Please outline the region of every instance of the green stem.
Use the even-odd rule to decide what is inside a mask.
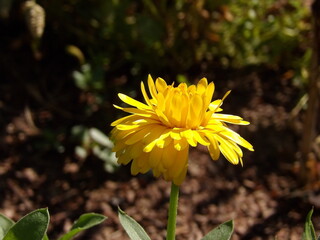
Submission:
[[[176,219],[177,213],[178,204],[179,190],[179,186],[178,186],[173,183],[172,182],[171,189],[169,207],[168,221],[167,228],[167,235],[166,240],[175,240]]]

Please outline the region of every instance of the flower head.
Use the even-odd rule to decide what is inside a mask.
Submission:
[[[141,90],[146,103],[140,102],[130,97],[120,93],[119,98],[124,102],[132,107],[125,108],[115,105],[116,108],[132,114],[115,121],[110,125],[115,127],[111,132],[115,145],[113,150],[118,158],[118,163],[123,164],[127,164],[132,161],[131,168],[131,172],[134,176],[139,173],[145,173],[151,169],[156,177],[163,176],[166,181],[173,181],[177,186],[182,183],[186,175],[188,164],[188,156],[189,146],[195,147],[199,143],[207,147],[213,160],[217,160],[221,152],[227,160],[233,164],[242,163],[242,159],[243,153],[239,145],[253,151],[252,145],[235,132],[227,127],[226,123],[242,125],[247,125],[250,123],[237,116],[218,113],[222,111],[221,106],[224,100],[230,92],[229,90],[222,99],[211,101],[215,88],[213,83],[208,84],[207,79],[203,78],[195,85],[188,86],[184,83],[179,84],[176,88],[172,85],[167,85],[163,79],[159,78],[154,82],[149,74],[148,79],[149,92],[151,97],[147,94],[144,84],[141,81]]]

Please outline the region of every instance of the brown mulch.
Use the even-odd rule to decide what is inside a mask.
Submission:
[[[303,110],[293,116],[292,110],[299,100],[299,90],[291,85],[291,81],[276,74],[265,76],[265,73],[255,73],[217,83],[217,89],[221,89],[215,96],[223,96],[223,89],[233,89],[224,106],[225,112],[237,114],[252,122],[251,126],[234,127],[255,146],[255,152],[244,151],[244,167],[230,165],[223,157],[218,161],[212,161],[205,148],[200,146],[190,151],[189,173],[180,190],[179,211],[177,226],[177,239],[197,240],[217,225],[232,218],[236,225],[232,240],[243,239],[301,239],[305,217],[310,209],[315,206],[314,218],[315,228],[320,230],[320,202],[317,198],[318,188],[318,175],[310,186],[301,187],[298,180],[299,174],[297,155],[302,130],[301,123]],[[76,158],[73,153],[73,146],[68,146],[60,152],[40,144],[42,139],[36,124],[28,119],[28,109],[20,114],[12,113],[10,118],[4,114],[9,112],[6,107],[6,97],[1,97],[0,108],[3,117],[0,144],[2,151],[0,155],[0,212],[16,220],[36,208],[48,207],[51,214],[51,222],[49,230],[49,238],[55,239],[70,228],[74,220],[84,212],[97,212],[109,216],[107,220],[99,226],[80,235],[77,239],[107,240],[116,239],[128,239],[119,223],[117,212],[118,205],[142,225],[153,240],[165,239],[167,213],[170,188],[170,184],[160,179],[154,179],[151,174],[130,176],[129,167],[121,167],[113,174],[104,171],[102,161],[93,157],[83,160]],[[37,112],[41,118],[52,117],[45,108]]]

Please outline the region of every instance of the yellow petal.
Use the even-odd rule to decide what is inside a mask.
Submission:
[[[188,143],[186,139],[184,138],[183,138],[179,140],[174,140],[174,148],[178,151],[184,150],[187,146],[188,148]]]
[[[211,134],[208,132],[207,131],[206,136],[210,142],[210,144],[211,145],[207,146],[209,151],[209,153],[212,159],[214,160],[218,160],[220,155],[220,151],[219,148],[218,143],[213,134]]]
[[[114,106],[114,107],[121,110],[125,112],[131,113],[141,116],[145,117],[150,118],[154,116],[156,115],[152,113],[152,111],[138,109],[136,108],[123,108],[119,106],[115,105]]]
[[[121,142],[130,135],[138,130],[138,129],[129,130],[125,131],[118,130],[117,128],[114,128],[114,132],[113,130],[112,133],[111,139],[116,142]]]
[[[156,147],[155,146],[149,154],[149,156],[148,160],[150,165],[153,169],[157,167],[162,158],[163,150],[163,149]]]
[[[117,161],[119,164],[127,165],[132,159],[130,155],[126,154],[121,154],[123,155],[120,155]]]
[[[178,150],[177,152],[173,147],[173,144],[169,144],[166,149],[164,149],[162,157],[162,164],[165,169],[170,169],[171,165],[176,161],[177,161],[177,157],[176,159],[177,154]]]
[[[222,135],[223,135],[229,139],[242,146],[246,148],[251,151],[254,151],[253,146],[247,141],[243,138],[237,133],[233,131],[232,130],[225,127],[225,131],[219,133]]]
[[[186,93],[188,88],[187,84],[185,83],[180,83],[177,88],[181,90],[183,92],[181,93]]]
[[[153,80],[150,74],[148,76],[148,83],[149,91],[151,95],[152,99],[156,99],[157,95],[157,93],[155,85]]]
[[[142,144],[143,143],[139,142],[138,143],[128,146],[127,151],[128,149],[128,155],[129,153],[132,158],[133,159],[137,158],[143,154],[142,148]],[[125,154],[127,154],[126,152]]]
[[[160,78],[157,78],[156,81],[155,86],[156,84],[156,88],[159,94],[161,91],[161,93],[165,91],[167,87],[167,85],[164,79]]]
[[[117,120],[111,123],[111,126],[115,126],[123,122],[130,120],[134,120],[138,118],[138,117],[133,115],[129,115],[129,116],[124,117]]]
[[[139,125],[134,125],[130,124],[132,125],[119,124],[115,127],[119,130],[124,130],[122,131],[136,129],[140,127]]]
[[[137,156],[136,162],[137,160],[137,164],[139,168],[139,172],[141,173],[145,173],[150,170],[150,166],[147,158],[148,154],[146,153],[142,153],[138,158]]]
[[[190,100],[190,106],[188,115],[187,120],[187,127],[192,129],[198,126],[202,120],[201,111],[202,113],[203,102],[201,97],[197,94],[195,95],[193,95]]]
[[[156,177],[156,178],[160,177],[161,173],[158,169],[154,168],[152,172],[153,172],[154,177]]]
[[[207,79],[206,78],[202,78],[198,83],[197,86],[197,90],[198,94],[202,95],[206,90],[206,89],[208,85]]]
[[[184,180],[185,179],[188,167],[188,164],[186,164],[183,168],[179,175],[177,176],[173,179],[173,183],[179,186],[180,185],[181,185]]]
[[[222,99],[222,103],[224,101],[227,96],[231,93],[231,90],[230,90],[226,92]]]
[[[210,108],[210,110],[215,111],[216,112],[220,107],[223,103],[224,99],[230,94],[231,90],[227,91],[227,92],[220,101],[218,105],[213,109]],[[219,101],[218,99],[217,101]]]
[[[188,143],[193,147],[196,147],[197,146],[197,142],[194,138],[193,135],[192,130],[188,129],[188,130],[181,132],[181,136],[187,139]]]
[[[166,126],[172,126],[165,114],[161,111],[162,110],[157,109],[155,111],[160,121]]]
[[[131,164],[131,174],[133,175],[137,175],[139,172],[139,168],[138,163],[136,159],[133,159],[132,163]]]
[[[241,125],[246,125],[250,123],[242,120],[244,119],[241,118],[241,117],[233,115],[226,114],[222,114],[216,113],[212,115],[212,119],[217,119],[217,120],[229,123]]]
[[[217,108],[218,110],[220,105],[221,106],[222,102],[221,104],[222,100],[220,99],[218,99],[214,101],[209,104],[209,109],[214,112],[217,112]]]
[[[167,137],[163,139],[158,140],[156,144],[158,146],[156,147],[162,148],[166,148],[172,141],[173,140],[169,137],[168,136],[170,135],[167,135]]]
[[[170,133],[171,138],[176,140],[180,140],[181,138],[180,132],[175,132],[173,129]]]
[[[201,126],[206,126],[208,124],[210,119],[211,119],[211,117],[214,112],[210,110],[206,112],[205,113],[203,120],[201,124]]]
[[[130,145],[142,140],[147,134],[151,134],[149,133],[158,125],[152,124],[146,126],[139,131],[133,132],[127,139],[126,137],[125,143],[128,145]]]
[[[188,163],[189,148],[187,147],[182,151],[178,151],[176,156],[176,160],[173,164],[169,170],[174,178],[178,178],[181,173],[187,165]]]
[[[228,142],[233,145],[233,147],[234,151],[238,154],[239,158],[243,157],[243,153],[240,147],[235,143],[231,141]]]
[[[221,152],[225,157],[228,161],[235,165],[239,163],[239,157],[234,150],[232,144],[231,144],[226,140],[218,135],[215,135],[216,139],[218,140],[220,144],[219,143],[219,148]]]
[[[171,102],[169,104],[168,109],[170,109],[170,113],[171,117],[172,120],[175,125],[180,125],[181,117],[182,113],[181,115],[181,96],[180,92],[175,92],[172,97]]]
[[[119,93],[118,95],[121,100],[129,105],[136,107],[140,109],[149,109],[149,106],[134,99],[124,94]]]
[[[114,147],[112,149],[113,152],[117,152],[120,151],[126,147],[128,146],[123,142],[116,142],[114,145]]]
[[[170,135],[170,130],[164,127],[156,127],[150,134],[148,137],[148,142],[145,142],[148,144],[144,147],[143,151],[145,152],[149,152],[152,150],[159,140],[163,140],[164,139]]]
[[[190,85],[188,88],[188,92],[194,94],[196,91],[196,86],[194,85]]]
[[[186,125],[187,118],[189,110],[189,96],[186,94],[182,94],[181,97],[181,118],[179,127],[185,127]]]
[[[207,129],[209,129],[215,132],[217,131],[221,131],[220,129],[223,125],[224,127],[224,123],[216,119],[213,119],[211,118],[208,123],[205,127]]]
[[[145,87],[143,82],[141,82],[141,91],[146,102],[151,108],[152,106],[152,104],[146,92]]]
[[[207,109],[212,99],[213,94],[215,89],[215,86],[213,82],[211,82],[208,86],[206,90],[204,104],[206,108]]]
[[[196,141],[205,146],[206,146],[210,145],[210,141],[209,143],[204,137],[203,133],[201,133],[197,131],[191,131],[193,132],[193,136]]]

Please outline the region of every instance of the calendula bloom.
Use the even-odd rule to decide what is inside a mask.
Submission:
[[[162,176],[166,181],[173,181],[176,185],[180,185],[183,181],[186,175],[188,164],[188,158],[189,146],[196,147],[198,143],[207,147],[213,160],[217,160],[221,152],[227,160],[233,164],[242,163],[242,159],[243,153],[239,145],[253,151],[252,145],[244,139],[237,133],[227,127],[227,123],[242,125],[247,125],[250,123],[237,116],[218,113],[222,111],[221,106],[224,100],[230,92],[229,90],[222,99],[212,101],[212,97],[214,92],[215,87],[213,83],[208,84],[207,79],[203,78],[195,85],[188,86],[184,82],[175,87],[173,85],[167,85],[163,79],[159,78],[154,82],[150,74],[148,77],[149,96],[142,81],[141,84],[141,89],[145,102],[145,104],[123,94],[118,94],[119,98],[124,102],[133,107],[125,108],[115,105],[116,108],[132,114],[113,122],[110,126],[114,126],[111,135],[115,144],[113,150],[118,158],[118,163],[125,165],[132,161],[131,168],[131,172],[134,176],[139,173],[145,173],[151,169],[156,177]]]

